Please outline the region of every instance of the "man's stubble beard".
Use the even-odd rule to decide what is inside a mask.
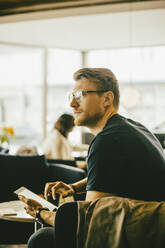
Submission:
[[[84,126],[90,128],[95,127],[100,120],[102,119],[103,115],[100,113],[99,113],[95,114],[96,115],[89,117],[91,116],[89,116],[84,119],[82,118],[81,120],[81,118],[76,120],[76,117],[74,122],[76,126]]]

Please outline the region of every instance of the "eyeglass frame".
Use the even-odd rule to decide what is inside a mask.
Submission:
[[[102,93],[110,91],[111,90],[94,90],[96,91],[92,90],[87,90],[89,91],[81,90],[76,90],[78,91],[74,91],[76,92],[74,93],[74,92],[69,94],[69,101],[72,101],[74,97],[74,100],[75,98],[76,102],[80,102],[81,100],[80,99],[87,94],[94,93]],[[78,97],[77,98],[75,94],[78,93],[81,95]],[[81,94],[79,93],[81,92]]]

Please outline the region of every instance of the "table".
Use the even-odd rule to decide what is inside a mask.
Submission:
[[[8,221],[25,222],[33,222],[34,224],[34,231],[36,232],[38,228],[38,224],[35,220],[35,218],[27,214],[24,208],[25,204],[21,201],[19,200],[15,200],[17,201],[12,201],[0,203],[0,219],[8,220]]]

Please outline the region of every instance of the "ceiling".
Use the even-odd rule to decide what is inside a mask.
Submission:
[[[0,0],[0,16],[8,15],[12,15],[24,13],[36,12],[41,11],[65,9],[81,7],[89,7],[105,5],[110,5],[126,3],[133,2],[147,2],[148,0]],[[154,2],[158,0],[149,0],[151,1]]]
[[[52,10],[42,12],[2,16],[0,18],[0,44],[8,44],[37,47],[54,47],[61,48],[86,50],[97,49],[113,48],[145,46],[152,46],[165,45],[165,1],[138,1],[135,3],[109,4],[89,7],[86,6],[75,8]],[[5,1],[0,0],[0,3]],[[3,45],[3,52],[5,48]]]

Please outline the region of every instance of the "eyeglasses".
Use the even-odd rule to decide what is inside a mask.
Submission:
[[[73,98],[78,102],[80,102],[84,96],[88,95],[86,94],[95,93],[103,93],[108,91],[110,90],[101,90],[91,91],[93,90],[89,91],[77,90],[79,91],[75,91],[74,93],[69,94],[69,101],[72,101],[73,99]]]

